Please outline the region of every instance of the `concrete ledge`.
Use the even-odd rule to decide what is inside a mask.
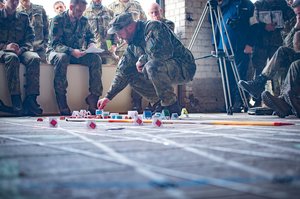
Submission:
[[[89,94],[88,87],[88,68],[84,66],[80,65],[74,65],[70,64],[68,68],[67,78],[69,83],[67,91],[67,96],[68,104],[71,110],[87,109],[87,105],[85,102],[85,97]],[[54,90],[53,85],[54,71],[52,65],[45,64],[41,64],[40,77],[40,95],[37,100],[43,109],[44,110],[43,115],[53,115],[59,113],[58,108],[56,102]],[[130,94],[130,89],[127,87],[120,93],[116,96],[106,108],[107,111],[114,112],[119,112],[123,113],[128,111],[131,105]],[[114,65],[102,65],[102,71],[103,95],[105,95],[110,86],[112,80],[114,76],[116,68]],[[8,90],[4,67],[3,64],[0,64],[0,99],[7,105],[11,105],[10,96]],[[25,67],[21,64],[20,71],[20,75],[21,89],[23,100],[24,98],[24,77]],[[0,116],[9,115],[5,113],[0,112]]]

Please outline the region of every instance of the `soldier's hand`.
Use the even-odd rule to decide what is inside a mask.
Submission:
[[[106,106],[108,102],[109,104],[110,100],[107,98],[101,98],[103,99],[99,99],[97,103],[98,110],[99,109],[104,109]]]
[[[142,72],[143,68],[144,65],[139,61],[136,62],[136,67],[138,72]]]
[[[118,61],[120,60],[120,57],[114,53],[112,53],[113,58]]]
[[[116,56],[117,46],[116,45],[112,45],[109,50],[111,53],[114,59],[118,61],[120,58],[117,54]]]
[[[116,53],[117,47],[116,45],[111,45],[110,49],[109,50],[110,52],[115,53]]]
[[[6,46],[6,50],[9,50],[15,52],[18,56],[20,52],[20,50],[19,45],[15,43],[10,43]]]
[[[78,49],[74,49],[72,52],[72,56],[75,56],[73,57],[79,58],[85,55],[86,53],[82,51],[81,51]]]
[[[266,24],[265,26],[265,30],[269,32],[274,31],[276,26],[277,25],[272,23],[270,24]]]

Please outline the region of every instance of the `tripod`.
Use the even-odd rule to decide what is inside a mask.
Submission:
[[[199,20],[188,47],[189,50],[191,50],[193,46],[201,28],[206,15],[209,10],[209,15],[211,22],[213,37],[215,50],[216,52],[215,54],[203,57],[203,58],[210,57],[214,57],[218,58],[218,62],[219,64],[222,82],[224,97],[225,101],[226,111],[228,115],[232,115],[233,111],[231,95],[228,75],[227,66],[227,61],[228,61],[233,72],[234,77],[236,86],[240,78],[235,61],[234,56],[234,52],[230,40],[224,21],[220,6],[216,4],[218,4],[217,0],[208,1],[201,16]],[[247,100],[245,93],[242,89],[237,86],[238,91],[243,103],[245,109],[249,108]],[[218,47],[215,29],[214,30],[215,24],[219,32],[223,51],[219,51]],[[228,38],[229,48],[228,50],[224,40],[225,36]],[[212,5],[211,3],[212,2],[216,5]]]

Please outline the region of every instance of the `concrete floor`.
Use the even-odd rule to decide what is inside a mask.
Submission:
[[[282,198],[292,199],[300,197],[300,120],[293,117],[286,119],[280,119],[275,116],[252,116],[245,114],[235,114],[231,117],[224,114],[196,114],[190,116],[190,121],[195,121],[199,124],[167,124],[159,128],[152,127],[149,123],[139,127],[128,123],[97,123],[97,129],[88,129],[85,122],[69,122],[58,119],[59,128],[50,128],[48,118],[44,117],[44,122],[37,122],[37,118],[24,118],[0,117],[0,199],[104,199],[108,198],[127,199],[202,198],[206,199],[211,198],[241,199]],[[201,124],[216,120],[257,121],[279,121],[296,123],[291,126],[238,126]]]

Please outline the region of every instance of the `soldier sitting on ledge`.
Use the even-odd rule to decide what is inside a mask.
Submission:
[[[38,95],[40,94],[39,89],[40,63],[40,58],[37,53],[31,51],[33,47],[34,33],[29,20],[28,15],[22,12],[16,11],[16,9],[19,3],[19,0],[7,0],[5,3],[4,8],[0,10],[0,63],[4,63],[8,85],[9,92],[11,96],[12,106],[12,112],[19,116],[24,114],[29,115],[38,115],[42,114],[42,110],[36,100]],[[24,64],[26,68],[26,85],[25,87],[26,95],[25,99],[22,105],[19,73],[20,63]],[[4,105],[1,101],[0,105]]]
[[[102,72],[102,62],[100,56],[95,53],[85,53],[84,48],[91,47],[95,47],[94,35],[91,30],[87,17],[82,16],[87,4],[86,0],[71,0],[69,10],[58,15],[53,18],[50,29],[49,48],[47,52],[48,56],[47,59],[54,67],[55,76],[54,79],[54,87],[58,106],[61,115],[70,115],[71,111],[68,105],[66,96],[68,83],[66,78],[67,72],[67,68],[69,64],[80,64],[89,67],[89,88],[90,94],[85,99],[87,104],[89,105],[88,110],[94,115],[97,108],[97,101],[103,90],[101,78]]]

